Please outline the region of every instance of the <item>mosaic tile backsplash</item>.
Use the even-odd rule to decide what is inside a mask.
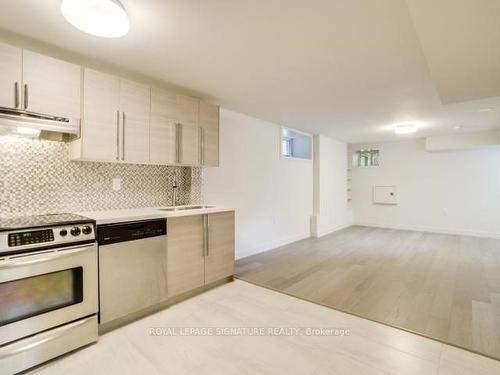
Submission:
[[[160,206],[172,205],[172,187],[175,172],[179,186],[177,204],[201,203],[201,169],[197,168],[85,162],[69,161],[69,144],[43,140],[34,140],[0,135],[0,217],[9,217],[50,213]],[[112,178],[121,178],[121,190],[115,192],[112,188]]]

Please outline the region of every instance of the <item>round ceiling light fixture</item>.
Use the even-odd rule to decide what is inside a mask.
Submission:
[[[65,19],[76,28],[82,31],[96,36],[108,38],[114,38],[124,36],[129,32],[130,26],[128,15],[122,5],[116,0],[63,0],[61,4],[61,11]]]
[[[399,125],[394,129],[395,133],[399,135],[404,134],[409,134],[417,132],[417,130],[418,130],[416,126],[412,124],[407,124],[403,125]]]

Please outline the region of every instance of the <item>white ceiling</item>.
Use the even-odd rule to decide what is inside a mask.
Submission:
[[[76,30],[63,19],[59,10],[60,0],[1,0],[0,27],[53,45],[132,70],[193,90],[225,107],[288,126],[315,133],[322,133],[349,142],[383,141],[397,139],[392,130],[396,124],[413,123],[421,128],[416,136],[454,132],[453,127],[460,124],[462,131],[500,127],[500,4],[498,0],[163,0],[121,0],[131,17],[131,32],[123,38],[110,40],[97,38]],[[488,112],[479,112],[480,108],[493,108]]]

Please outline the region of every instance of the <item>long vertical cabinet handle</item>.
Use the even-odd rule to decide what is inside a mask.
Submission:
[[[202,127],[199,128],[200,135],[199,139],[200,145],[200,155],[199,162],[200,160],[200,165],[204,165],[204,160],[205,142],[205,135],[204,128]]]
[[[120,130],[119,132],[120,126],[120,113],[118,109],[116,112],[116,160],[119,160],[120,158]]]
[[[176,123],[176,163],[180,163],[181,161],[181,125],[180,123]]]
[[[206,244],[206,255],[207,257],[211,254],[209,253],[210,249],[210,218],[209,214],[206,214],[206,218],[207,223],[206,230],[206,239],[207,237]]]
[[[28,108],[29,102],[29,89],[28,84],[24,84],[24,109],[26,110]]]
[[[206,256],[207,252],[208,238],[208,229],[207,224],[208,218],[206,214],[204,215],[203,216],[203,256]]]
[[[15,108],[18,108],[20,104],[19,91],[19,83],[16,81],[14,85],[15,97]]]
[[[178,163],[179,163],[179,124],[177,123],[175,123],[175,162]]]
[[[125,119],[126,117],[125,112],[122,112],[122,161],[126,160],[125,159]]]

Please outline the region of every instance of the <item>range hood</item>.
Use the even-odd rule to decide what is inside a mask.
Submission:
[[[17,135],[26,137],[46,139],[67,142],[76,139],[80,137],[80,120],[60,117],[48,115],[27,111],[0,107],[0,135]]]

